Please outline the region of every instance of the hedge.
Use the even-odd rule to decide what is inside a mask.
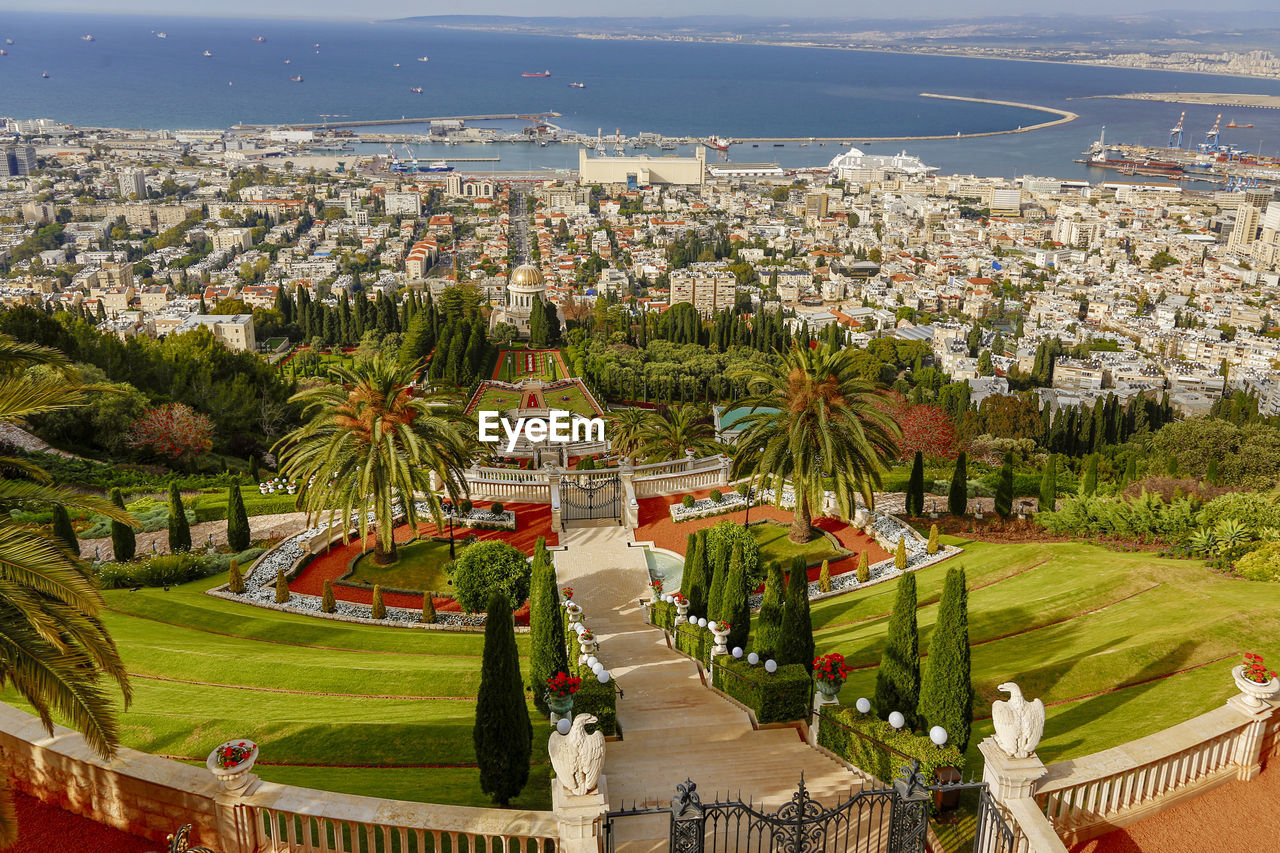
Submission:
[[[719,656],[713,668],[713,686],[753,710],[758,723],[786,722],[806,718],[811,702],[812,682],[804,666],[798,664],[782,665],[772,675],[765,670],[763,663],[752,666],[744,659],[736,659],[731,656]]]
[[[205,554],[189,552],[153,556],[134,562],[106,562],[94,565],[94,575],[100,587],[108,589],[127,588],[136,586],[151,587],[177,585],[212,576],[228,570],[231,560],[235,559],[245,570],[265,551],[261,548],[251,548],[237,554]]]
[[[674,621],[677,615],[677,609],[674,603],[659,601],[650,603],[650,618],[651,624],[669,632],[674,630]]]
[[[242,497],[247,515],[251,517],[261,515],[296,512],[297,495],[279,494],[266,495],[246,493],[242,490]],[[224,494],[201,495],[191,498],[188,502],[189,514],[193,514],[197,522],[226,520],[228,511],[228,497]]]
[[[684,623],[674,629],[676,649],[701,662],[705,666],[709,665],[711,648],[715,645],[713,635],[704,627],[699,627],[693,623]]]
[[[964,756],[955,745],[949,743],[940,748],[934,745],[928,735],[894,729],[890,724],[871,715],[864,715],[846,706],[826,705],[820,711],[821,721],[819,727],[818,744],[887,784],[902,776],[902,768],[915,759],[920,760],[920,768],[927,779],[932,779],[939,768],[948,767],[963,769]]]
[[[587,713],[596,717],[598,721],[598,730],[609,736],[617,735],[616,696],[615,686],[612,680],[606,684],[601,684],[589,669],[584,669],[579,675],[583,680],[580,688],[574,696],[573,714]]]

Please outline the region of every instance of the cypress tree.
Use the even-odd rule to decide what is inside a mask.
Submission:
[[[381,585],[375,584],[373,589],[371,611],[371,618],[379,620],[386,618],[386,608],[383,599]]]
[[[71,553],[76,556],[80,554],[79,542],[67,510],[62,504],[53,504],[53,518],[52,533],[55,539],[61,540]]]
[[[804,557],[798,555],[792,559],[786,599],[780,630],[780,638],[773,658],[781,665],[795,663],[803,664],[808,672],[812,673],[815,646],[810,618],[807,577]]]
[[[557,672],[569,672],[562,615],[554,567],[545,546],[545,537],[539,537],[535,546],[530,591],[530,674],[535,705],[541,713],[549,713],[545,700],[545,685]]]
[[[110,525],[113,551],[113,557],[116,562],[126,562],[133,559],[136,551],[136,536],[132,527],[125,523],[113,520]],[[123,510],[125,506],[120,488],[113,488],[110,494],[111,500],[114,505]]]
[[[528,780],[532,750],[532,727],[524,695],[509,599],[500,591],[495,591],[488,602],[480,683],[476,703],[473,743],[479,771],[481,790],[499,805],[506,806],[524,787]]]
[[[924,514],[924,472],[922,451],[916,451],[906,494],[906,515],[918,517]]]
[[[434,624],[437,620],[437,616],[434,604],[434,591],[426,591],[423,595],[423,602],[422,613],[420,619],[421,623]]]
[[[905,537],[900,537],[895,550],[894,560],[895,568],[899,571],[905,571],[907,567],[907,558],[905,546]]]
[[[831,591],[831,579],[829,565],[829,561],[824,559],[821,565],[819,576],[819,591],[825,593]]]
[[[768,567],[763,600],[757,618],[753,650],[764,659],[774,654],[779,640],[783,612],[785,583],[780,563],[772,560]]]
[[[1097,489],[1098,473],[1098,454],[1091,454],[1087,459],[1084,475],[1081,486],[1081,494],[1085,496],[1091,496],[1095,494]]]
[[[698,542],[695,559],[692,565],[686,564],[685,573],[688,578],[688,592],[684,593],[689,601],[689,609],[688,614],[690,618],[707,617],[707,610],[710,582],[708,568],[708,553],[707,532],[704,528],[698,532]]]
[[[948,570],[939,606],[938,619],[929,646],[929,655],[925,662],[918,709],[923,724],[941,726],[948,732],[949,742],[964,752],[970,741],[974,693],[972,683],[967,610],[967,593],[965,570],[958,567]]]
[[[282,569],[277,571],[277,575],[275,587],[275,603],[280,604],[287,603],[290,599],[290,592],[284,571]]]
[[[867,552],[863,551],[860,555],[856,576],[858,583],[866,583],[870,580],[869,565]]]
[[[249,466],[248,471],[251,482],[255,483],[260,482],[260,470],[258,461],[256,455],[250,455],[249,460]]]
[[[1124,475],[1126,484],[1136,482],[1138,478],[1138,474],[1137,459],[1136,455],[1131,455],[1127,464]]]
[[[1013,470],[1014,466],[1012,453],[1006,453],[1001,467],[999,481],[995,497],[995,511],[1003,519],[1007,519],[1012,514],[1013,494]]]
[[[967,476],[967,455],[965,451],[961,451],[958,457],[951,482],[948,499],[948,508],[950,513],[955,516],[965,516],[967,512],[967,499],[968,495]]]
[[[732,560],[735,555],[740,562],[740,545],[736,544],[732,547],[721,547],[712,576],[711,584],[707,599],[707,620],[721,621],[721,610],[726,580],[729,573]]]
[[[931,525],[926,550],[927,554],[934,555],[939,551],[939,532],[937,524],[935,523]]]
[[[248,548],[250,544],[250,529],[246,510],[238,484],[232,484],[229,488],[227,522],[227,538],[228,544],[233,551],[240,552]]]
[[[327,613],[332,613],[336,611],[336,603],[331,580],[327,579],[323,583],[321,611]]]
[[[734,547],[729,572],[726,578],[718,620],[729,622],[731,629],[726,641],[729,649],[736,647],[746,647],[750,631],[750,609],[748,603],[748,577],[741,547]]]
[[[176,480],[170,483],[168,498],[168,537],[169,549],[171,553],[176,553],[190,550],[191,546],[190,530]]]
[[[1056,456],[1050,453],[1042,477],[1040,486],[1039,511],[1051,511],[1055,508],[1057,487],[1056,482]]]
[[[689,588],[692,578],[692,573],[688,570],[696,561],[698,557],[699,538],[697,532],[689,533],[686,539],[685,562],[686,570],[682,573],[680,593],[687,599],[689,595]],[[673,591],[663,589],[665,593],[669,594]]]
[[[237,594],[243,594],[245,591],[245,585],[242,571],[237,560],[233,558],[230,562],[229,568],[228,590],[232,593]]]
[[[887,640],[877,673],[874,697],[875,711],[880,718],[886,720],[891,712],[900,710],[914,729],[920,692],[919,639],[917,620],[917,584],[915,574],[904,574],[898,581],[896,599],[888,627]]]

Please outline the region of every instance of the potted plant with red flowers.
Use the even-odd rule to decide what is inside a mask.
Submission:
[[[663,581],[659,578],[651,581],[649,585],[651,592],[651,601],[655,602],[659,600],[662,594],[663,588]]]
[[[221,781],[226,789],[233,791],[239,790],[247,786],[255,777],[249,772],[258,756],[259,750],[257,743],[247,740],[233,740],[222,743],[209,754],[206,764],[207,769]]]
[[[1245,696],[1245,704],[1252,708],[1263,708],[1263,700],[1272,699],[1280,690],[1280,681],[1277,681],[1276,672],[1266,669],[1262,655],[1247,652],[1244,656],[1244,663],[1233,668],[1232,672],[1236,685]]]
[[[678,591],[671,596],[671,601],[675,604],[677,615],[674,624],[679,625],[684,624],[689,621],[688,614],[690,604],[687,598]]]
[[[581,688],[581,679],[563,672],[558,672],[547,680],[546,703],[552,712],[561,717],[567,717],[571,715],[573,703],[573,695]]]
[[[817,689],[827,700],[835,700],[850,671],[843,656],[838,653],[830,653],[813,659],[813,675]]]

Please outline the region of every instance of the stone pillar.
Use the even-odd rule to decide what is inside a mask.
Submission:
[[[547,463],[543,468],[547,478],[549,489],[549,498],[551,510],[551,524],[553,530],[560,530],[562,523],[561,516],[560,483],[562,471]]]
[[[728,456],[722,456],[721,461],[718,484],[721,486],[728,486],[730,482],[730,474],[732,463]]]
[[[1244,694],[1238,694],[1228,699],[1227,704],[1241,713],[1249,722],[1240,732],[1237,737],[1233,752],[1233,761],[1237,766],[1237,779],[1247,782],[1253,780],[1261,771],[1261,750],[1263,738],[1268,721],[1276,707],[1269,702],[1264,702],[1261,708],[1250,707]]]
[[[694,466],[695,454],[692,449],[687,449],[685,452],[685,470],[692,470]]]
[[[601,774],[596,790],[584,795],[570,794],[557,780],[552,779],[553,809],[557,823],[560,853],[599,853],[600,848],[603,816],[608,809],[606,791],[606,777]]]
[[[258,848],[252,810],[244,806],[240,802],[244,792],[239,794],[222,790],[214,798],[217,833],[217,849],[223,853],[254,853]],[[253,790],[261,784],[257,779],[249,785],[249,790]]]
[[[1028,799],[1034,796],[1036,782],[1048,771],[1035,753],[1026,759],[1012,758],[1000,748],[994,737],[988,737],[980,743],[979,748],[984,758],[983,781],[989,785],[992,796],[1004,806],[1009,800]]]
[[[826,705],[839,705],[838,698],[827,698],[820,692],[815,689],[813,698],[812,719],[808,735],[808,741],[811,746],[817,746],[819,733],[821,708]]]

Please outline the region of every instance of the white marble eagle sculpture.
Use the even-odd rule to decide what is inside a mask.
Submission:
[[[591,792],[597,787],[603,764],[605,748],[605,736],[599,731],[588,734],[584,728],[589,724],[596,723],[598,719],[589,714],[574,715],[569,733],[563,736],[557,731],[552,732],[548,746],[548,752],[557,779],[568,793],[580,796]]]
[[[1029,702],[1025,700],[1019,687],[1013,681],[998,685],[998,691],[1011,694],[1009,700],[998,700],[993,703],[992,714],[997,745],[1007,754],[1015,758],[1026,758],[1033,754],[1043,734],[1045,719],[1045,707],[1039,698]]]

